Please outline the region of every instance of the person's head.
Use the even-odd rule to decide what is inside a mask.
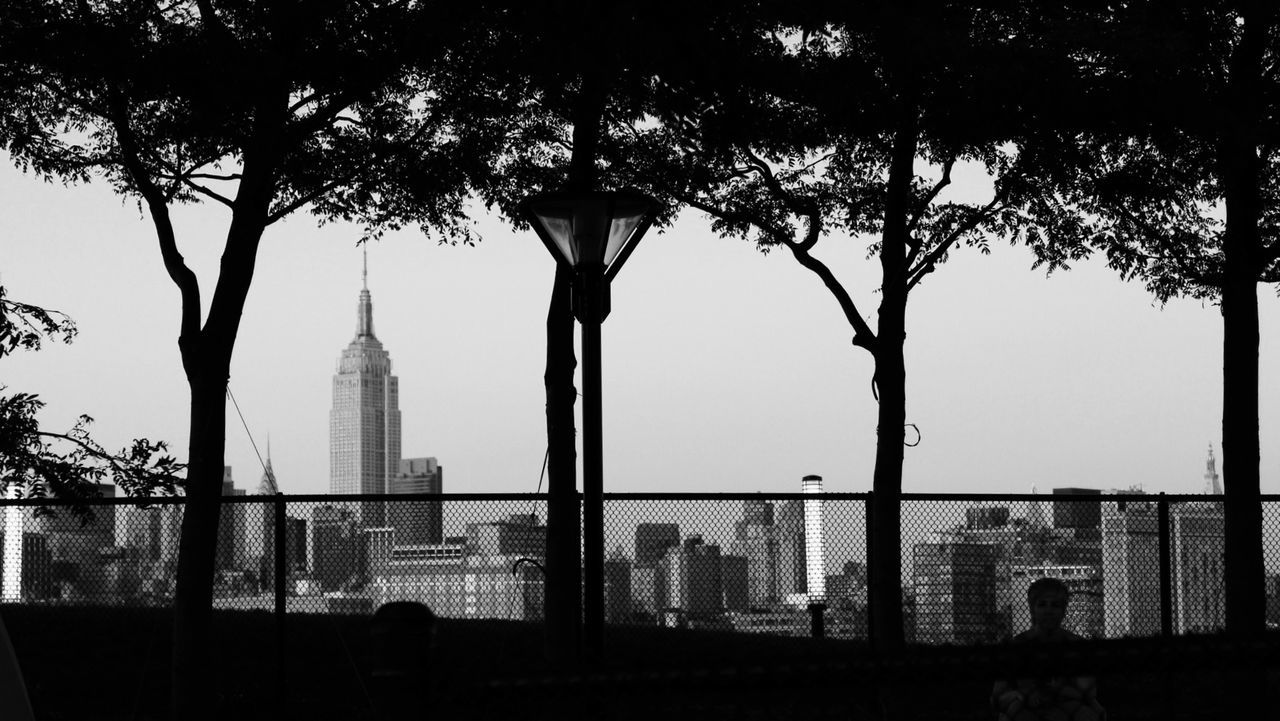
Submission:
[[[1059,579],[1046,577],[1038,579],[1028,586],[1027,599],[1033,627],[1043,633],[1055,631],[1060,627],[1065,615],[1070,595],[1069,590],[1065,583]]]

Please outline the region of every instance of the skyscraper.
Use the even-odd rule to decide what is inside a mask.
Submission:
[[[397,501],[390,505],[387,522],[394,530],[395,545],[438,544],[443,540],[443,510],[440,501]],[[429,494],[440,495],[442,491],[443,468],[434,457],[402,459],[396,472],[388,481],[387,494]]]
[[[333,382],[333,399],[330,417],[330,492],[336,494],[382,494],[387,492],[388,479],[399,470],[401,450],[401,418],[398,406],[398,378],[392,374],[389,354],[374,334],[371,297],[367,284],[367,255],[358,306],[356,336],[341,355]],[[363,502],[355,509],[357,522],[364,527],[379,527],[385,524],[384,504],[376,502]]]
[[[1128,491],[1114,491],[1113,500],[1104,501],[1101,513],[1102,535],[1104,626],[1107,637],[1156,635],[1160,629],[1159,558],[1157,516],[1157,505],[1152,498],[1132,489]]]

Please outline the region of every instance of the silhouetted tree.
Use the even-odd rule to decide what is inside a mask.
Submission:
[[[1226,621],[1229,632],[1248,635],[1266,627],[1259,468],[1258,379],[1258,283],[1280,281],[1280,125],[1277,120],[1279,86],[1273,68],[1280,54],[1276,7],[1265,2],[1121,4],[1103,8],[1082,4],[1069,27],[1049,23],[1037,30],[1067,39],[1079,76],[1093,78],[1088,85],[1061,94],[1057,104],[1039,108],[1042,120],[1033,124],[1020,149],[1031,172],[1018,200],[1044,230],[1027,239],[1050,271],[1097,251],[1126,279],[1141,279],[1161,302],[1182,295],[1218,302],[1223,317],[1223,449],[1225,536]]]
[[[448,8],[400,2],[261,2],[254,0],[123,0],[119,2],[13,0],[0,18],[0,140],[20,166],[45,178],[71,182],[103,177],[120,193],[138,199],[150,216],[166,271],[179,291],[182,308],[178,344],[191,395],[189,461],[175,600],[173,660],[174,718],[197,719],[214,714],[209,623],[224,447],[225,398],[233,350],[262,235],[268,226],[304,207],[321,217],[363,221],[372,237],[385,228],[413,222],[451,239],[471,237],[463,212],[469,169],[486,168],[486,143],[467,128],[453,127],[434,101],[425,72],[465,30],[465,23]],[[176,203],[208,202],[227,207],[229,217],[219,276],[204,318],[198,281],[180,253],[170,211]]]
[[[131,445],[115,453],[108,452],[88,432],[93,419],[84,414],[64,433],[40,428],[37,416],[44,404],[36,394],[21,392],[7,394],[7,386],[0,385],[0,495],[9,496],[11,489],[17,496],[35,498],[52,497],[71,502],[71,511],[84,516],[91,515],[90,509],[73,501],[95,496],[97,483],[110,479],[130,496],[171,495],[182,465],[168,455],[166,442],[135,439]],[[0,286],[0,359],[18,349],[38,351],[47,337],[70,343],[78,332],[74,322],[63,313],[32,304],[8,299],[5,287]]]
[[[759,14],[755,4],[657,2],[603,6],[586,2],[532,2],[486,16],[491,25],[452,57],[466,67],[448,75],[465,84],[443,94],[458,113],[486,117],[502,124],[508,140],[499,172],[489,175],[477,194],[519,226],[525,225],[517,210],[521,201],[533,194],[553,190],[590,191],[633,187],[636,183],[630,164],[608,149],[618,143],[617,129],[637,119],[654,87],[655,72],[684,63],[700,63],[706,50],[702,42],[723,36],[728,27],[744,33]],[[548,310],[545,382],[548,447],[548,493],[562,497],[576,495],[574,320],[571,311],[571,272],[558,265]],[[564,589],[578,597],[577,569],[560,569],[555,548],[567,543],[577,556],[578,516],[558,518],[558,502],[549,511],[548,612],[555,615],[563,607],[558,597]],[[548,617],[551,633],[581,621]],[[675,207],[663,209],[658,224],[669,222]]]
[[[1027,75],[1035,73],[1031,52],[1006,32],[1015,17],[968,4],[868,2],[808,6],[782,17],[769,45],[710,49],[703,73],[672,73],[656,96],[652,112],[662,122],[633,123],[628,153],[649,190],[711,215],[716,232],[752,241],[763,251],[785,249],[832,293],[852,331],[852,344],[869,352],[875,362],[871,388],[878,402],[877,445],[870,513],[869,585],[872,637],[887,649],[903,643],[899,509],[906,425],[905,315],[909,294],[959,246],[974,245],[985,253],[989,237],[1014,238],[1023,224],[1008,199],[1012,180],[1021,170],[1004,145],[1017,125],[1014,102]],[[813,251],[820,240],[835,233],[871,237],[870,252],[879,261],[881,277],[879,303],[874,329],[851,292]],[[972,203],[946,197],[954,169],[965,165],[982,167],[994,175],[994,191],[984,202]]]

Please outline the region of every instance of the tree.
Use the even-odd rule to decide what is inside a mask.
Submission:
[[[702,75],[668,76],[651,110],[660,123],[633,124],[627,156],[634,159],[647,189],[712,216],[715,232],[751,241],[764,252],[784,248],[831,292],[852,331],[852,344],[871,354],[875,366],[871,389],[878,404],[877,440],[870,522],[869,577],[872,638],[885,650],[903,644],[899,507],[907,426],[905,361],[906,311],[910,293],[958,247],[971,244],[986,253],[989,237],[1013,238],[1022,226],[1009,194],[1021,169],[1004,145],[1016,123],[1012,101],[1025,73],[1033,73],[1032,52],[1004,31],[1015,18],[968,4],[929,5],[869,2],[804,8],[780,22],[769,45],[722,57]],[[851,291],[812,251],[821,240],[839,232],[871,238],[869,253],[879,261],[881,276],[880,299],[874,329]],[[994,191],[985,202],[973,203],[946,198],[954,168],[966,164],[982,166],[995,176]]]
[[[437,231],[444,240],[471,239],[463,210],[470,172],[487,172],[491,139],[476,128],[452,126],[429,92],[429,69],[467,29],[465,15],[408,2],[258,2],[254,0],[129,0],[122,2],[13,0],[0,20],[0,85],[7,99],[0,113],[0,140],[21,167],[48,179],[69,182],[105,178],[120,194],[137,199],[150,217],[166,271],[179,292],[182,308],[178,344],[191,395],[188,471],[175,600],[173,662],[173,717],[192,720],[211,716],[216,669],[210,667],[212,582],[224,447],[226,389],[237,332],[265,228],[304,207],[322,218],[361,221],[372,238],[387,228],[413,223]],[[206,316],[202,318],[201,287],[179,251],[171,207],[190,202],[212,202],[229,210],[221,267]]]
[[[501,170],[476,189],[479,195],[518,226],[526,225],[519,210],[522,200],[536,193],[553,190],[589,191],[630,188],[636,184],[630,161],[607,149],[620,143],[615,131],[639,118],[657,72],[702,59],[707,43],[726,36],[727,28],[743,34],[759,28],[756,5],[659,2],[614,5],[607,8],[584,2],[533,2],[489,16],[492,26],[471,36],[474,42],[454,56],[467,69],[446,74],[467,83],[448,94],[450,107],[469,116],[483,116],[502,123],[511,142],[503,149]],[[556,271],[548,312],[545,384],[548,449],[548,627],[551,656],[560,663],[577,657],[576,626],[581,623],[579,567],[568,568],[564,558],[579,556],[576,476],[574,319],[571,310],[572,273],[560,263]],[[660,209],[657,223],[664,224],[674,216],[675,205]],[[625,34],[610,34],[610,28],[627,27]]]
[[[1280,159],[1276,119],[1278,86],[1272,69],[1280,51],[1276,9],[1268,2],[1181,3],[1157,8],[1140,5],[1076,11],[1072,28],[1048,24],[1038,31],[1068,39],[1079,77],[1088,77],[1092,94],[1070,91],[1039,111],[1054,118],[1037,124],[1019,145],[1031,172],[1018,200],[1043,230],[1027,239],[1050,271],[1098,251],[1123,278],[1142,280],[1161,303],[1182,295],[1218,302],[1223,320],[1223,448],[1225,536],[1226,624],[1230,633],[1247,636],[1265,629],[1263,542],[1259,468],[1258,377],[1258,283],[1280,281]]]
[[[23,392],[6,394],[7,386],[0,386],[0,494],[35,498],[52,497],[69,501],[71,510],[86,519],[92,515],[90,508],[73,502],[96,495],[95,485],[109,477],[129,496],[149,496],[159,493],[171,495],[182,465],[168,455],[166,442],[135,439],[132,444],[116,453],[110,453],[91,437],[88,429],[94,419],[83,414],[71,429],[62,433],[41,429],[36,416],[44,404],[37,395]],[[5,288],[0,285],[0,359],[18,349],[38,351],[47,337],[71,343],[77,330],[73,321],[63,313],[7,298]]]

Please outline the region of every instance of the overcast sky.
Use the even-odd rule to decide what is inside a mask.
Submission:
[[[1058,485],[1198,493],[1210,443],[1220,457],[1221,323],[1217,308],[1189,300],[1159,307],[1139,284],[1125,283],[1098,261],[1046,279],[1027,251],[998,243],[989,257],[964,248],[911,295],[907,323],[908,421],[920,427],[922,443],[906,450],[904,489],[923,492],[1046,492]],[[603,327],[604,482],[607,491],[799,491],[802,475],[821,474],[829,491],[868,491],[873,473],[876,405],[869,388],[872,367],[822,283],[785,253],[761,254],[745,242],[715,238],[704,219],[690,212],[667,232],[646,237],[613,284],[613,311]],[[413,231],[394,233],[368,248],[375,328],[400,379],[404,457],[436,456],[445,468],[445,492],[531,492],[537,489],[545,445],[543,400],[544,321],[555,262],[531,232],[519,233],[479,210],[476,219],[483,241],[476,247],[439,246]],[[138,436],[167,440],[185,460],[188,395],[176,347],[180,296],[163,269],[150,221],[135,205],[113,196],[105,184],[68,188],[47,185],[0,163],[0,278],[12,298],[67,312],[80,326],[76,342],[5,358],[0,366],[0,384],[44,398],[43,426],[62,431],[82,412],[96,417],[95,436],[112,449]],[[232,364],[231,388],[264,457],[268,435],[279,485],[286,494],[328,491],[328,418],[335,361],[354,335],[361,266],[357,229],[299,215],[266,231]],[[1280,304],[1270,286],[1261,288],[1262,489],[1280,493],[1276,417],[1280,410]],[[221,208],[197,207],[176,214],[181,248],[199,277],[206,305],[212,293],[227,217]],[[835,269],[874,326],[878,264],[866,259],[866,240],[831,236],[815,252]],[[245,429],[228,404],[227,459],[239,488],[255,489],[262,470]],[[983,182],[970,176],[954,192],[981,194]]]

